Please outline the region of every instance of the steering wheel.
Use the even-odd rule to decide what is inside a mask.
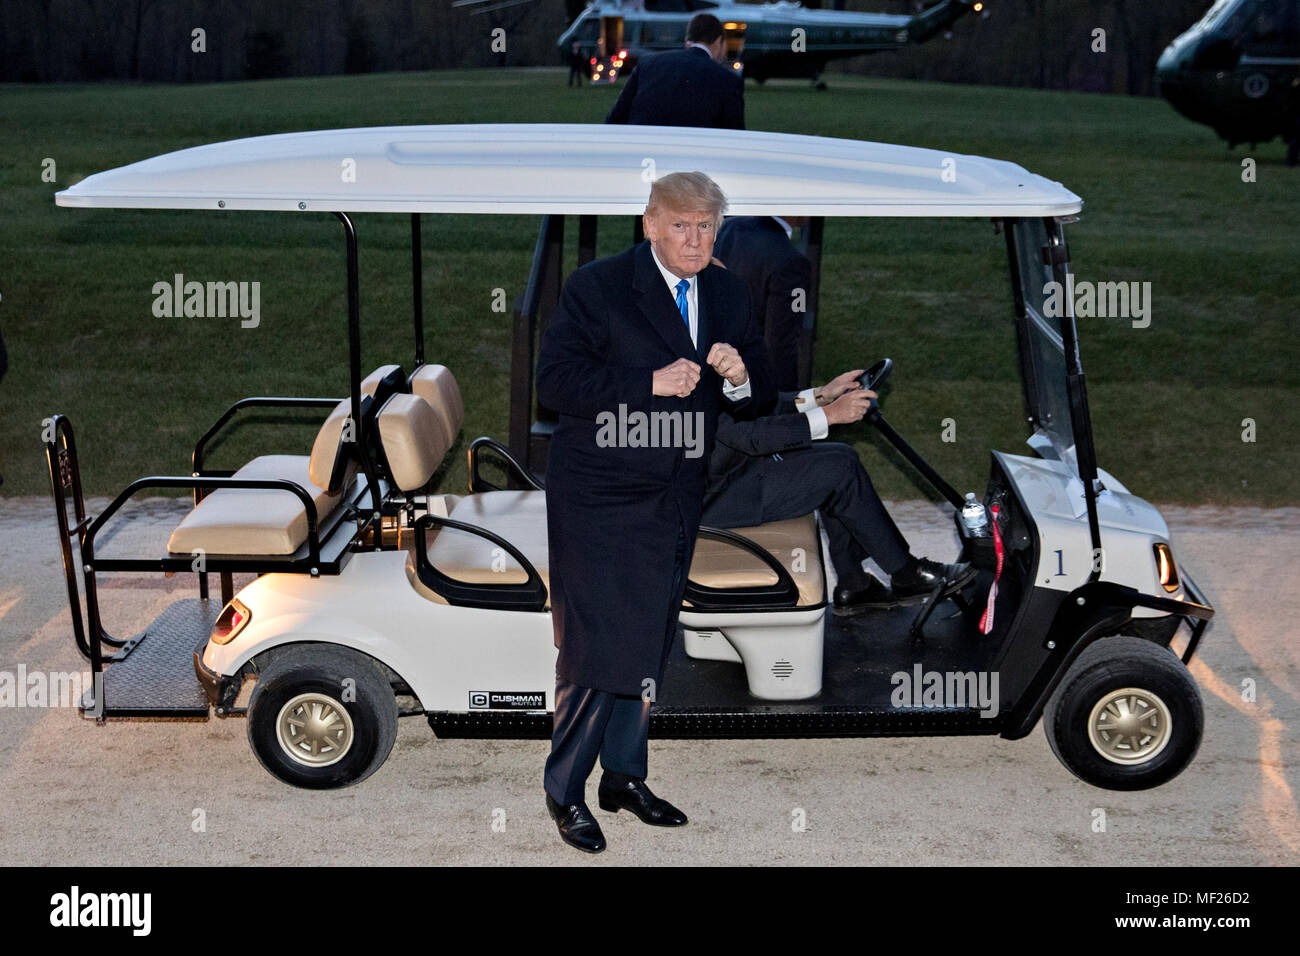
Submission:
[[[886,357],[870,366],[860,378],[863,388],[879,393],[880,388],[887,380],[892,370],[892,359]]]

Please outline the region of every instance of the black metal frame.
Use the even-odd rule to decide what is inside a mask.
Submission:
[[[488,529],[436,515],[426,513],[413,524],[416,574],[424,584],[452,605],[499,610],[540,611],[546,607],[548,591],[534,565],[511,543]],[[435,528],[448,528],[473,534],[483,538],[504,549],[525,571],[527,581],[520,583],[483,584],[461,581],[447,575],[431,564],[428,558],[427,530]]]
[[[483,450],[489,451],[504,458],[514,488],[528,488],[534,490],[544,490],[544,484],[521,463],[510,449],[490,437],[482,436],[471,442],[468,452],[469,492],[473,494],[490,491],[504,490],[482,478],[480,471]]]
[[[697,535],[737,546],[758,558],[778,579],[772,584],[729,587],[715,587],[698,584],[688,578],[683,597],[693,605],[689,610],[702,612],[719,611],[796,609],[799,605],[799,591],[791,575],[768,551],[749,539],[731,530],[701,526]],[[823,592],[820,606],[825,606],[826,589],[824,567],[823,570]],[[818,548],[818,560],[821,561],[820,542]]]

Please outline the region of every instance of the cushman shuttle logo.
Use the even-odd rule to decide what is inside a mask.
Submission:
[[[73,885],[69,893],[56,893],[51,898],[50,925],[56,927],[130,927],[134,936],[148,936],[151,930],[151,893],[82,893],[77,885]]]
[[[512,709],[545,710],[545,692],[498,692],[470,691],[469,696],[469,709]]]
[[[893,673],[890,679],[894,687],[890,698],[892,706],[899,708],[979,708],[981,718],[995,718],[999,711],[999,672],[953,672],[923,671],[921,663],[916,663],[911,673],[901,671]]]
[[[657,411],[648,413],[640,411],[629,412],[625,404],[619,404],[617,414],[611,411],[602,411],[595,417],[598,428],[596,443],[598,447],[647,448],[684,448],[686,458],[698,458],[703,454],[704,416],[703,412]]]

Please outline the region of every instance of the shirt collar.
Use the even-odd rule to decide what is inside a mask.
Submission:
[[[686,45],[686,49],[697,48],[702,49],[712,60],[712,53],[708,46],[699,42],[692,42]]]
[[[651,252],[654,261],[674,297],[677,295],[676,288],[681,279],[665,267],[659,259],[654,250],[653,245],[651,245]],[[688,294],[694,290],[698,277],[698,273],[687,280],[690,283],[687,290]]]
[[[778,216],[772,216],[771,218],[779,225],[781,226],[788,238],[792,238],[792,226],[784,219]]]

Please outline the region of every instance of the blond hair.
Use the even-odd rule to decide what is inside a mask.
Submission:
[[[708,175],[698,171],[670,173],[652,182],[646,210],[646,215],[653,215],[662,208],[682,212],[704,209],[713,213],[715,226],[720,224],[727,207],[727,200],[719,186]]]

